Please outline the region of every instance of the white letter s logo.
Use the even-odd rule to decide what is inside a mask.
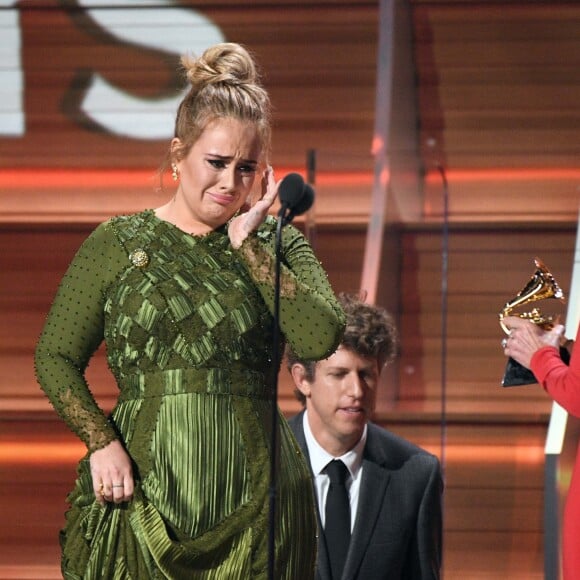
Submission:
[[[179,55],[187,53],[199,54],[212,45],[223,41],[224,37],[218,26],[206,17],[194,11],[177,7],[172,0],[125,0],[122,8],[99,8],[99,4],[111,7],[110,0],[77,0],[78,4],[87,8],[86,14],[110,34],[128,43],[140,45]],[[99,74],[94,72],[81,105],[82,112],[92,121],[111,133],[137,139],[149,140],[170,138],[173,134],[173,126],[177,107],[183,96],[179,94],[174,97],[161,99],[147,99],[133,96],[115,87]]]

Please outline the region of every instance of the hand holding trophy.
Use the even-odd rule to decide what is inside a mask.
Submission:
[[[530,321],[544,330],[550,330],[558,321],[552,316],[544,316],[537,306],[528,312],[520,313],[513,312],[518,307],[533,302],[552,298],[565,302],[565,296],[554,277],[540,259],[535,258],[536,269],[532,277],[522,290],[511,300],[507,302],[499,314],[500,326],[509,337],[510,331],[502,320],[509,316],[517,316]],[[525,385],[538,382],[532,372],[509,356],[501,385],[505,387]],[[569,352],[561,346],[560,351],[563,360],[567,362],[569,358]]]

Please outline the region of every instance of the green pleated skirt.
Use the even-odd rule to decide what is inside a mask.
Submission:
[[[63,577],[67,579],[213,579],[266,579],[268,569],[270,441],[271,402],[250,392],[236,394],[188,392],[156,393],[146,398],[121,399],[112,414],[112,420],[123,437],[126,447],[134,462],[136,488],[133,500],[125,504],[108,504],[103,508],[95,501],[88,457],[79,462],[77,483],[68,498],[70,505],[61,537]],[[280,444],[277,474],[275,579],[302,580],[313,578],[316,555],[316,520],[312,484],[306,463],[284,419],[280,416]]]

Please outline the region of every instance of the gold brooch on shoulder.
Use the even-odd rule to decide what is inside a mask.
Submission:
[[[149,257],[146,252],[142,249],[138,248],[131,252],[129,256],[129,259],[133,265],[139,268],[142,268],[147,266],[149,262]]]

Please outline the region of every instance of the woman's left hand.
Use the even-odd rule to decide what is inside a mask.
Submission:
[[[103,506],[108,502],[120,503],[132,500],[134,484],[131,459],[119,440],[114,440],[104,447],[92,452],[89,459],[94,492],[96,500]]]
[[[262,180],[262,194],[261,199],[245,212],[237,216],[230,221],[228,228],[228,234],[232,245],[235,249],[239,248],[251,232],[256,230],[263,222],[276,199],[278,194],[279,183],[275,181],[273,169],[269,166],[264,173]]]
[[[557,324],[550,330],[545,330],[528,320],[518,317],[504,317],[503,322],[510,331],[509,337],[504,342],[504,354],[511,357],[526,368],[530,368],[531,359],[534,353],[541,348],[547,346],[558,348],[565,329],[563,325]]]

